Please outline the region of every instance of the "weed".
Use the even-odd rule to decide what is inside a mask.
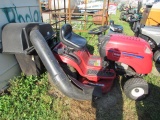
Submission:
[[[48,94],[49,85],[48,84],[48,80],[45,74],[44,73],[41,77],[31,76],[26,77],[25,75],[22,75],[18,77],[11,81],[11,85],[9,89],[8,90],[8,94],[4,94],[4,95],[0,97],[0,116],[1,120],[6,119],[8,120],[13,119],[19,120],[26,119],[36,120],[37,119],[41,120],[56,119],[60,119],[63,117],[61,116],[64,110],[67,110],[67,107],[62,105],[57,108],[54,107],[58,105],[59,105],[59,100],[52,97]]]

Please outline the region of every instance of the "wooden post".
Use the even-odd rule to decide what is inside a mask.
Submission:
[[[84,16],[85,18],[84,23],[85,21],[84,27],[86,30],[86,22],[87,18],[86,15],[86,11],[88,0],[85,0],[85,9]]]
[[[40,0],[38,0],[40,12],[40,15],[43,23],[42,11],[41,4]]]
[[[71,25],[71,7],[70,9],[71,5],[70,0],[68,0],[68,6],[69,18],[69,22]]]
[[[59,20],[58,18],[59,22],[61,19],[61,16],[59,10],[58,11],[58,16]],[[58,9],[60,9],[59,2],[59,0],[58,1]],[[60,27],[60,22],[59,23],[59,29]],[[64,2],[64,4],[65,4],[65,3]]]
[[[50,19],[49,23],[51,24],[52,15],[51,10],[52,10],[51,3],[52,0],[48,0],[49,12],[49,21]]]
[[[107,7],[106,18],[106,22],[108,26],[108,22],[109,14],[108,16],[109,4],[109,0],[108,0]]]
[[[104,16],[106,19],[105,15],[106,17],[105,11],[106,13],[106,0],[104,0],[103,6],[102,19],[102,27],[104,24]],[[110,0],[108,0],[108,1],[109,1]],[[107,7],[108,9],[108,6]],[[108,12],[108,11],[107,10],[107,12]]]

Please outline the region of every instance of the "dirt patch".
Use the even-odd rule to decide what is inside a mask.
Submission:
[[[96,111],[95,108],[93,108],[91,104],[93,104],[89,101],[78,101],[72,100],[70,106],[71,110],[70,108],[69,116],[71,117],[68,117],[72,120],[95,120],[96,118],[95,113],[96,115]]]
[[[120,85],[119,80],[115,80],[114,86],[113,87],[111,91],[109,92],[103,97],[95,102],[96,115],[96,119],[99,120],[119,120],[123,118],[123,102],[121,89]]]
[[[113,87],[110,92],[109,92],[101,98],[97,100],[93,101],[79,101],[71,99],[66,97],[57,90],[58,89],[52,88],[52,91],[51,89],[50,94],[52,94],[57,97],[62,97],[60,98],[65,99],[64,102],[65,102],[66,100],[69,105],[70,106],[69,111],[66,111],[70,120],[107,120],[115,120],[122,119],[123,105],[122,93],[120,87],[119,81],[117,80],[116,80]]]
[[[111,91],[109,92],[101,98],[97,100],[93,101],[78,101],[71,99],[70,100],[70,112],[68,113],[69,117],[69,119],[74,120],[115,120],[122,119],[123,115],[123,102],[122,95],[120,87],[119,81],[115,81],[115,83]]]

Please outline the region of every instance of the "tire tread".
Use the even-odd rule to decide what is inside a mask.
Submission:
[[[145,89],[148,88],[148,83],[144,80],[141,78],[132,78],[127,81],[126,82],[123,87],[124,92],[126,95],[128,97],[133,100],[139,100],[139,98],[137,98],[130,96],[130,90],[133,88],[131,87],[136,87],[137,85],[137,87],[142,85],[144,89],[145,87]],[[145,92],[148,94],[148,91]]]

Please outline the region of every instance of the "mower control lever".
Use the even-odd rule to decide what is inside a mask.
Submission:
[[[93,29],[88,32],[89,34],[93,34],[98,35],[102,34],[102,32],[105,32],[108,28],[109,30],[109,26],[105,25],[106,26],[101,26]]]

